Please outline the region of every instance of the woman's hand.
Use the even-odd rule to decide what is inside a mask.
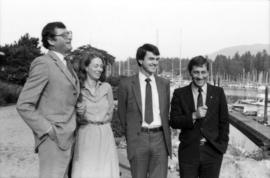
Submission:
[[[79,116],[84,116],[86,112],[86,106],[85,102],[81,101],[83,102],[77,102],[76,107],[76,111]]]

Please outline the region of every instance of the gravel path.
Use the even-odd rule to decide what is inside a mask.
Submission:
[[[6,107],[0,107],[0,178],[38,178],[38,158],[33,149],[34,143],[33,135],[28,127],[20,117],[16,111],[15,106],[10,106]],[[270,160],[262,160],[258,161],[250,158],[246,158],[243,154],[235,153],[234,149],[229,149],[224,156],[223,162],[221,170],[220,178],[237,178],[241,177],[246,178],[270,178]],[[128,162],[126,158],[126,149],[118,149],[118,153],[120,162],[120,170],[122,174],[121,178],[131,178],[129,170],[129,166]],[[169,170],[168,178],[174,178],[178,177],[176,172],[170,172]]]

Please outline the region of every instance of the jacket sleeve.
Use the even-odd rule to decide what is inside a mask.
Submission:
[[[219,135],[217,140],[219,144],[219,148],[222,153],[225,153],[226,151],[229,139],[229,116],[228,111],[226,98],[224,92],[222,88],[221,89],[220,95],[219,112]]]
[[[192,128],[194,127],[192,119],[192,112],[188,112],[187,105],[183,105],[184,101],[180,101],[184,99],[182,99],[180,94],[180,90],[175,90],[173,94],[172,100],[171,102],[170,121],[170,126],[174,129],[187,129]]]
[[[37,58],[31,64],[29,76],[20,94],[19,98],[17,102],[17,110],[19,114],[26,123],[40,139],[44,134],[46,134],[51,127],[51,123],[37,110],[39,102],[40,99],[48,82],[48,67],[47,65],[42,58]]]

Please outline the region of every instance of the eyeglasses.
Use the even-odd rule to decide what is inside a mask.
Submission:
[[[72,37],[72,31],[69,31],[65,32],[61,34],[56,35],[56,34],[53,36],[60,36],[66,39],[69,39],[67,38]]]

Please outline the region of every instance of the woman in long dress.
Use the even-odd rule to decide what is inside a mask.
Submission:
[[[111,86],[107,83],[103,81],[105,73],[105,68],[104,61],[100,58],[90,54],[88,54],[79,62],[79,77],[81,85],[81,97],[77,105],[78,111],[81,116],[80,122],[84,123],[79,126],[74,152],[72,172],[72,178],[119,178],[119,165],[117,152],[114,138],[110,122],[112,120],[113,110],[113,95]]]

